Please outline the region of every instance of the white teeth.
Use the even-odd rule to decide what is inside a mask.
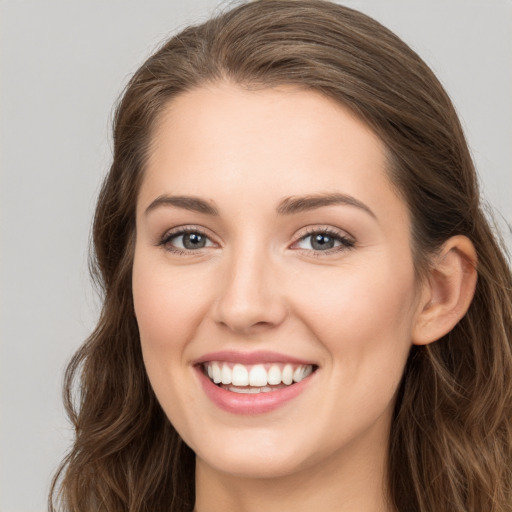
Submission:
[[[249,373],[245,366],[239,364],[235,364],[232,371],[232,381],[231,383],[235,386],[248,386],[250,381]]]
[[[311,374],[313,370],[313,365],[302,365],[298,366],[288,363],[283,366],[283,364],[273,364],[269,366],[264,364],[248,365],[248,366],[238,363],[231,365],[229,363],[215,362],[204,363],[205,372],[212,381],[216,384],[230,385],[238,387],[245,388],[241,391],[238,389],[229,389],[235,392],[254,392],[249,390],[249,386],[257,392],[262,392],[271,391],[274,389],[267,386],[275,386],[283,384],[288,386],[295,382],[299,382]]]
[[[281,383],[282,378],[282,374],[280,369],[277,365],[273,365],[269,368],[267,380],[268,380],[268,384],[273,385],[277,385]]]
[[[270,387],[266,386],[262,387],[233,387],[229,386],[227,389],[230,391],[241,394],[255,394],[269,392],[274,390]]]
[[[229,387],[228,389],[233,392],[243,394],[256,394],[260,392],[260,388],[252,387],[239,388],[233,387]]]
[[[217,362],[213,362],[213,364],[207,366],[210,367],[211,365],[213,380],[214,383],[218,384],[220,383],[222,379],[221,370],[219,365]]]
[[[262,387],[267,385],[267,372],[264,367],[261,363],[260,365],[256,365],[252,367],[249,373],[249,385],[251,386]]]
[[[313,370],[312,366],[310,365],[303,367],[304,369],[303,373],[302,378],[301,380],[305,378],[311,374]]]
[[[232,383],[232,372],[228,365],[223,363],[221,371],[221,382],[226,385]]]
[[[294,372],[292,367],[290,364],[286,364],[284,368],[283,367],[282,378],[282,382],[287,385],[288,385],[292,384],[293,380],[293,376]]]

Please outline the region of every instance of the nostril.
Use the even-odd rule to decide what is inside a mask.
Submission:
[[[234,332],[245,334],[271,328],[281,324],[286,317],[287,310],[283,296],[263,279],[261,272],[256,272],[253,267],[262,264],[260,262],[249,267],[249,263],[244,263],[244,268],[231,269],[231,278],[223,288],[219,290],[219,295],[212,307],[213,318],[219,325]]]

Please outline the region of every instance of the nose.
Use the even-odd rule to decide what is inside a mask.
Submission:
[[[252,252],[244,251],[244,253],[230,259],[226,264],[220,280],[219,292],[213,308],[214,321],[236,334],[251,334],[280,325],[285,319],[287,315],[287,309],[284,291],[280,285],[277,269],[271,263],[269,258],[257,251]]]

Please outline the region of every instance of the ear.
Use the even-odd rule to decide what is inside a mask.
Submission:
[[[423,287],[417,317],[413,328],[412,343],[418,345],[425,345],[435,341],[451,331],[468,310],[474,295],[477,279],[477,257],[475,249],[472,243],[467,237],[459,235],[451,238],[444,244],[441,250],[434,258]]]

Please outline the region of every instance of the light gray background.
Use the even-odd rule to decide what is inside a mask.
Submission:
[[[87,245],[96,192],[110,161],[109,130],[111,108],[128,78],[164,37],[191,22],[204,20],[218,5],[217,0],[4,0],[0,0],[0,247],[1,251],[0,284],[0,512],[29,512],[46,510],[46,495],[50,478],[72,437],[61,404],[60,391],[63,371],[67,360],[93,327],[98,305],[87,275]],[[512,0],[352,0],[345,3],[371,14],[404,38],[433,67],[451,95],[462,118],[482,180],[483,192],[505,221],[512,224]],[[510,248],[512,236],[505,234]]]

